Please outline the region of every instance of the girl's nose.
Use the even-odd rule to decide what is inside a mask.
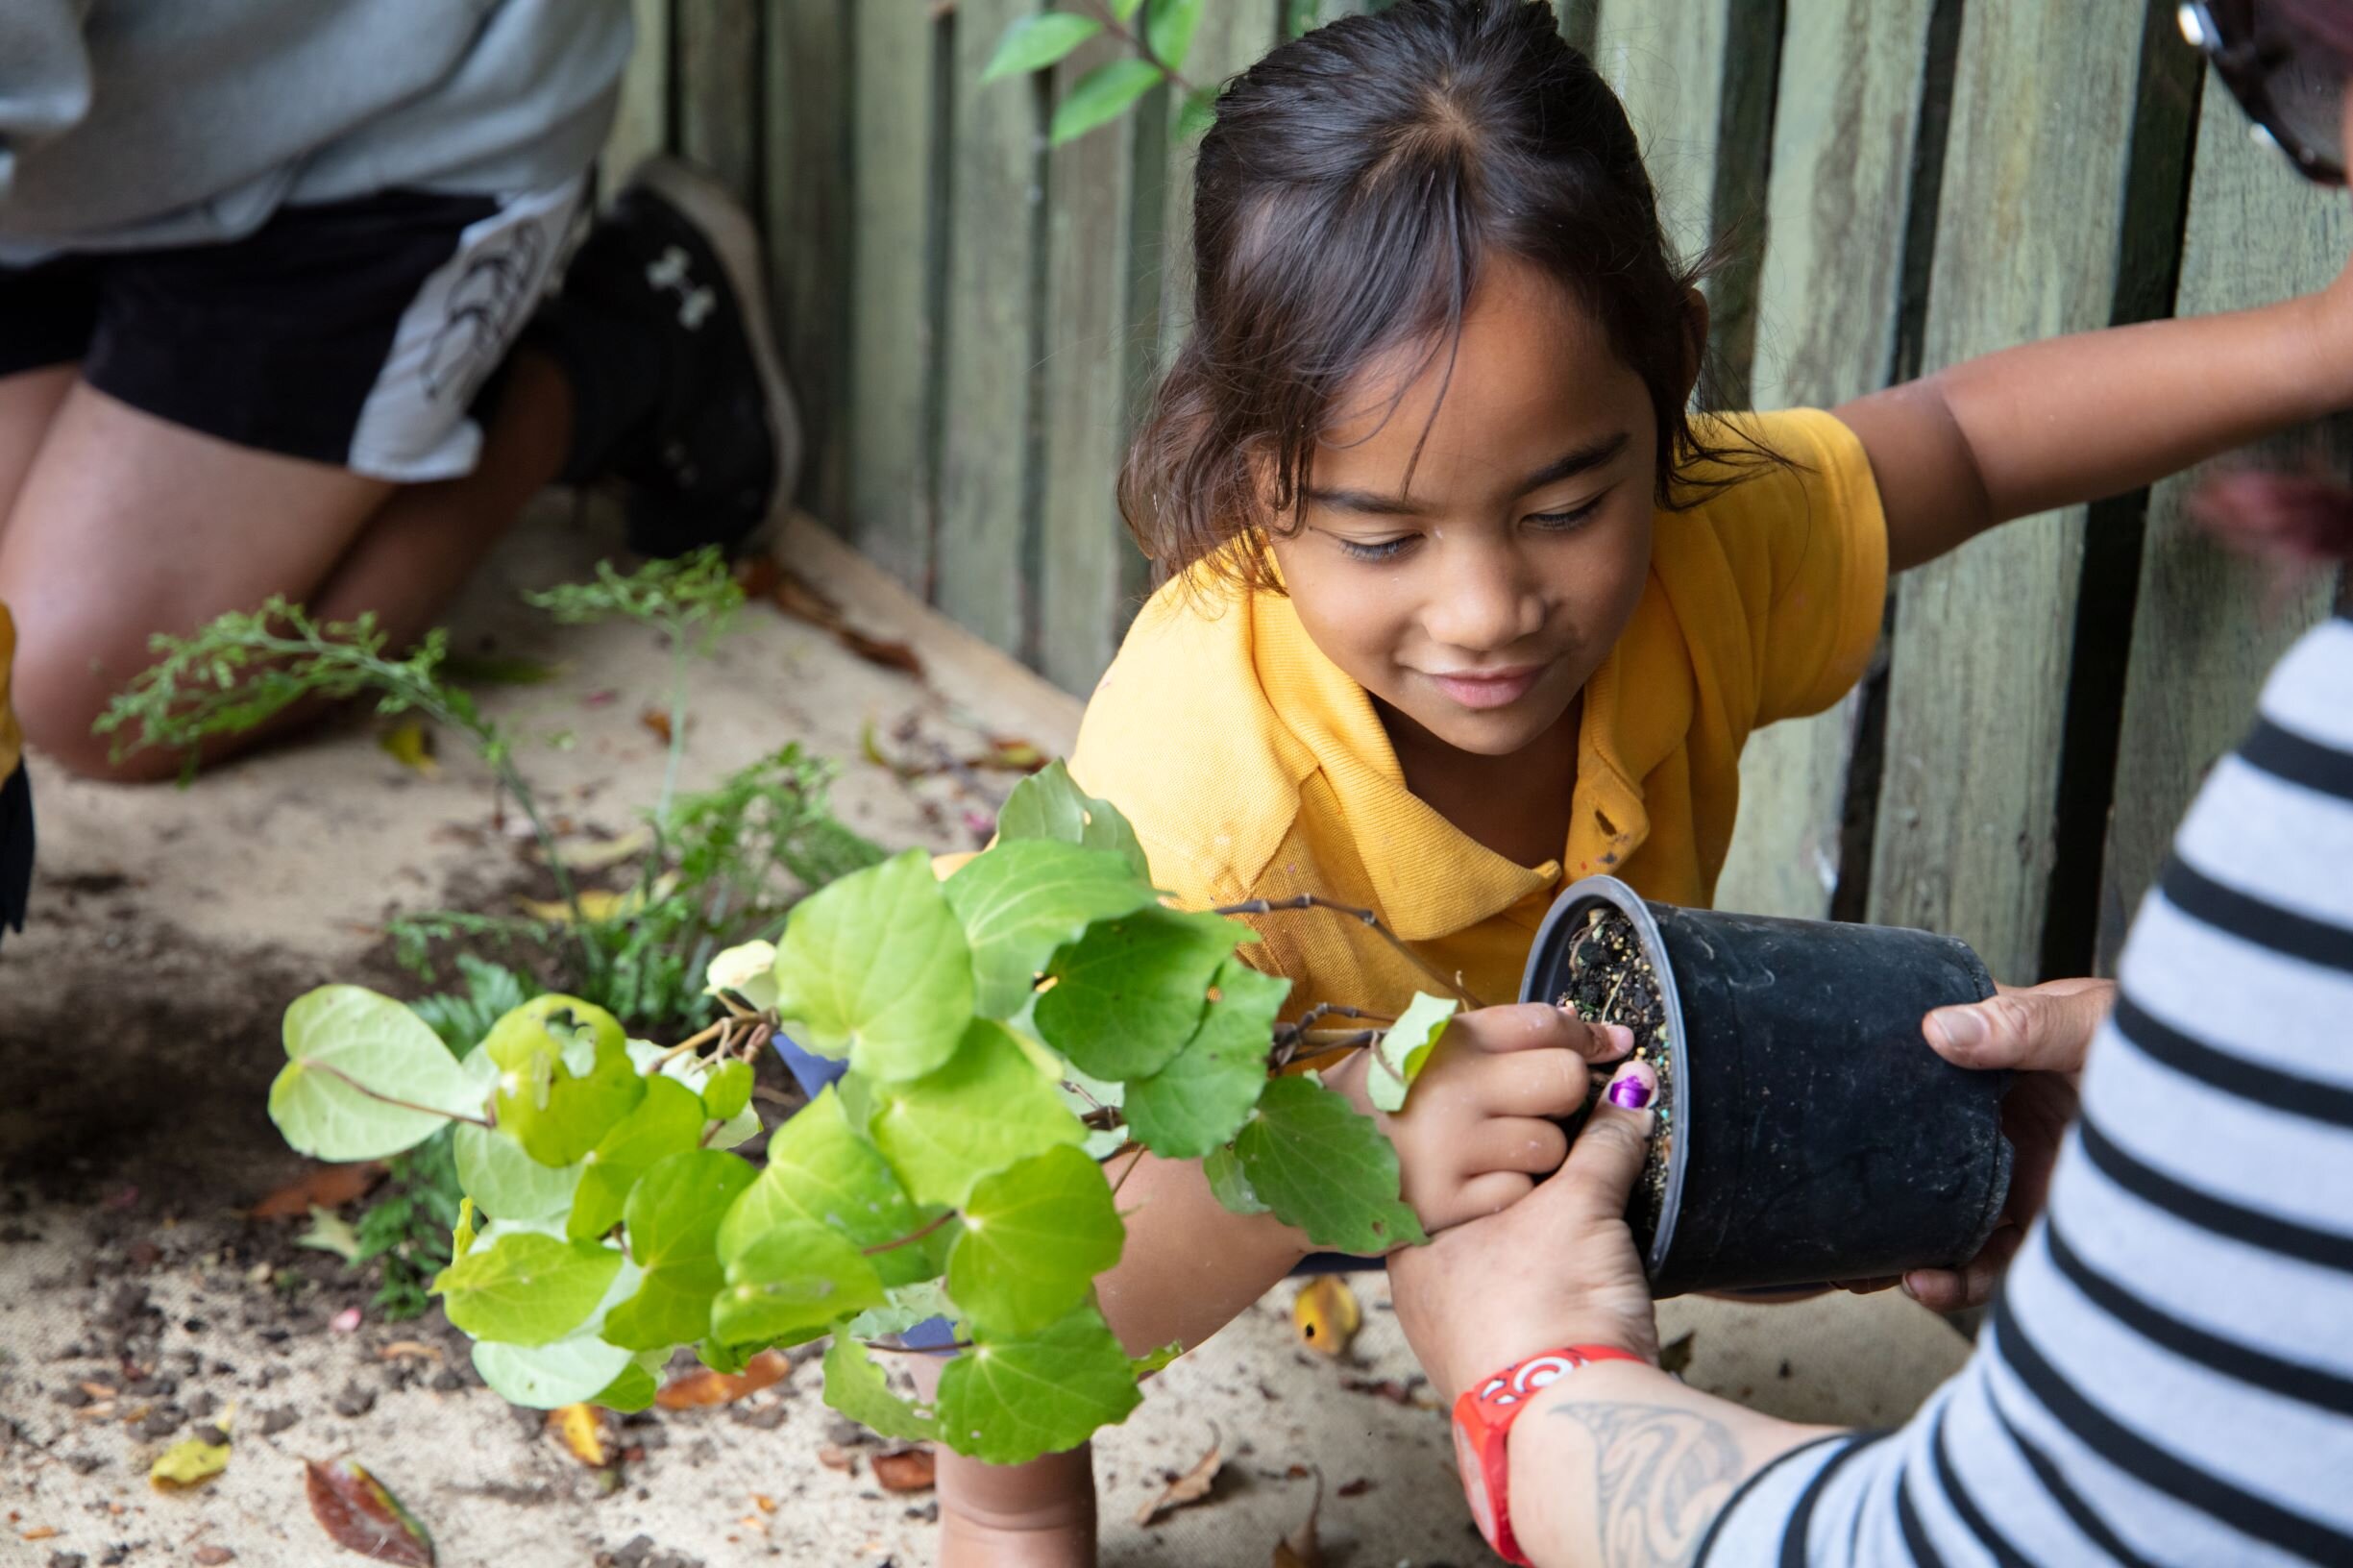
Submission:
[[[1466,543],[1456,549],[1423,618],[1426,631],[1435,642],[1469,652],[1487,652],[1505,649],[1533,634],[1543,624],[1543,606],[1532,579],[1509,549],[1483,548]]]

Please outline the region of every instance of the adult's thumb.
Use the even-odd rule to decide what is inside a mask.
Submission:
[[[1975,1068],[2008,1068],[2071,1073],[2080,1070],[2090,1043],[2114,1003],[2114,987],[2110,982],[2071,978],[2026,989],[2001,989],[1996,996],[1980,1003],[1938,1009],[1928,1015],[1923,1030],[1931,1046],[1954,1065]]]
[[[1646,1062],[1631,1059],[1619,1066],[1577,1137],[1562,1166],[1545,1185],[1561,1188],[1581,1217],[1621,1216],[1645,1162],[1654,1119],[1654,1102],[1659,1090],[1655,1070]]]

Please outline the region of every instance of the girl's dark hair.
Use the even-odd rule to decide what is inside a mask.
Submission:
[[[1315,446],[1336,396],[1376,357],[1402,344],[1430,343],[1428,365],[1452,353],[1484,261],[1506,256],[1536,267],[1594,313],[1617,355],[1644,380],[1655,414],[1658,503],[1684,506],[1729,480],[1693,481],[1693,464],[1718,462],[1733,477],[1775,456],[1752,446],[1715,447],[1695,433],[1684,407],[1694,351],[1688,290],[1705,265],[1681,265],[1669,250],[1634,134],[1620,103],[1587,60],[1560,39],[1552,5],[1521,0],[1404,0],[1381,13],[1347,17],[1278,48],[1224,89],[1198,155],[1194,202],[1193,323],[1123,466],[1119,502],[1132,532],[1164,576],[1202,562],[1249,587],[1274,586],[1262,550],[1219,548],[1248,534],[1266,504],[1297,525]]]

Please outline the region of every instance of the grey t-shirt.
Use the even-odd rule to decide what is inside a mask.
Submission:
[[[256,229],[282,204],[337,201],[399,186],[488,195],[548,188],[585,171],[604,137],[633,37],[628,0],[8,0],[0,6],[0,264],[22,264],[55,252],[147,248],[235,238]]]

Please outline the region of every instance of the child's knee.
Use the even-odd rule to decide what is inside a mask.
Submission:
[[[61,627],[50,622],[19,642],[11,679],[11,701],[30,744],[47,760],[79,776],[125,782],[152,781],[177,776],[181,764],[178,755],[154,748],[127,749],[136,735],[101,735],[94,727],[116,695],[145,664],[124,659],[124,648],[135,639],[114,637],[102,630]],[[112,754],[119,745],[127,747],[119,760]]]

